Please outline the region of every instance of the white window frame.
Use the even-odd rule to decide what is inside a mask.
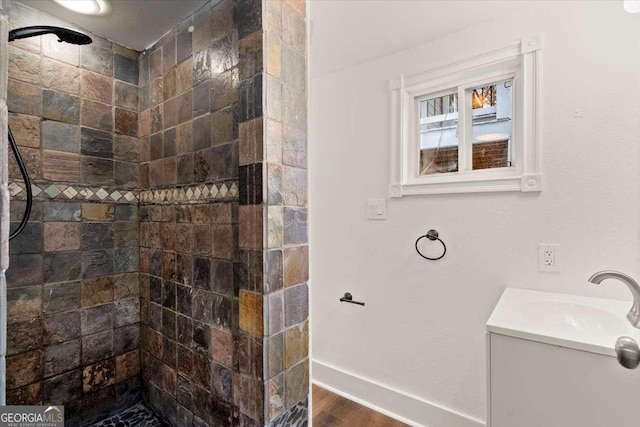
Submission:
[[[531,36],[504,48],[417,74],[404,76],[391,80],[393,125],[391,178],[389,189],[390,198],[411,195],[508,191],[542,192],[540,99],[541,89],[541,56],[542,40],[540,36]],[[472,121],[465,118],[473,112],[470,103],[465,102],[465,91],[507,79],[513,79],[512,94],[512,151],[513,167],[476,170],[470,170],[472,149],[466,149],[459,143],[459,172],[424,175],[419,175],[420,155],[419,131],[420,127],[419,109],[417,100],[426,96],[435,97],[458,91],[458,135],[465,135],[465,139],[470,145],[472,138]]]

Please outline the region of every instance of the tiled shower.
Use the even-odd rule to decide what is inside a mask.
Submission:
[[[91,34],[94,43],[83,47],[58,42],[54,35],[22,40],[0,46],[8,51],[7,118],[33,181],[34,205],[28,227],[9,244],[9,268],[7,272],[7,404],[64,404],[68,425],[88,425],[142,402],[163,421],[173,426],[306,426],[309,383],[307,301],[308,262],[306,144],[306,46],[305,5],[303,1],[211,0],[144,52],[136,52]],[[73,26],[11,0],[8,4],[10,28],[32,25]],[[25,187],[10,155],[6,191],[12,224],[19,220],[24,207]]]

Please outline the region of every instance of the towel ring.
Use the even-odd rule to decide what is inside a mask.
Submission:
[[[427,232],[426,235],[421,236],[416,240],[415,244],[415,248],[418,254],[422,257],[428,260],[434,260],[432,261],[438,260],[444,257],[447,251],[447,248],[445,244],[439,237],[439,233],[436,230],[432,229]],[[433,258],[423,255],[418,248],[418,244],[422,238],[426,238],[432,241],[438,240],[442,244],[443,248],[443,254],[438,257]]]

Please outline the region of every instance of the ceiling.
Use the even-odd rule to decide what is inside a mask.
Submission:
[[[84,15],[70,11],[51,0],[17,0],[20,2],[31,7],[41,10],[71,23],[83,29],[122,45],[136,50],[141,51],[151,46],[173,27],[201,7],[208,0],[107,0],[111,8],[109,14],[96,16]]]
[[[527,1],[516,1],[464,0],[457,1],[393,0],[310,0],[311,33],[310,50],[311,60],[310,65],[311,77],[318,77],[430,41],[475,25],[528,3]]]

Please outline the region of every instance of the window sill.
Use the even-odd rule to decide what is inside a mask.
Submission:
[[[441,194],[468,193],[497,192],[517,191],[520,192],[538,192],[542,191],[542,175],[516,175],[489,177],[465,176],[462,174],[445,174],[449,176],[418,178],[412,182],[403,184],[392,184],[389,189],[389,193],[390,197],[398,197],[414,195]]]

